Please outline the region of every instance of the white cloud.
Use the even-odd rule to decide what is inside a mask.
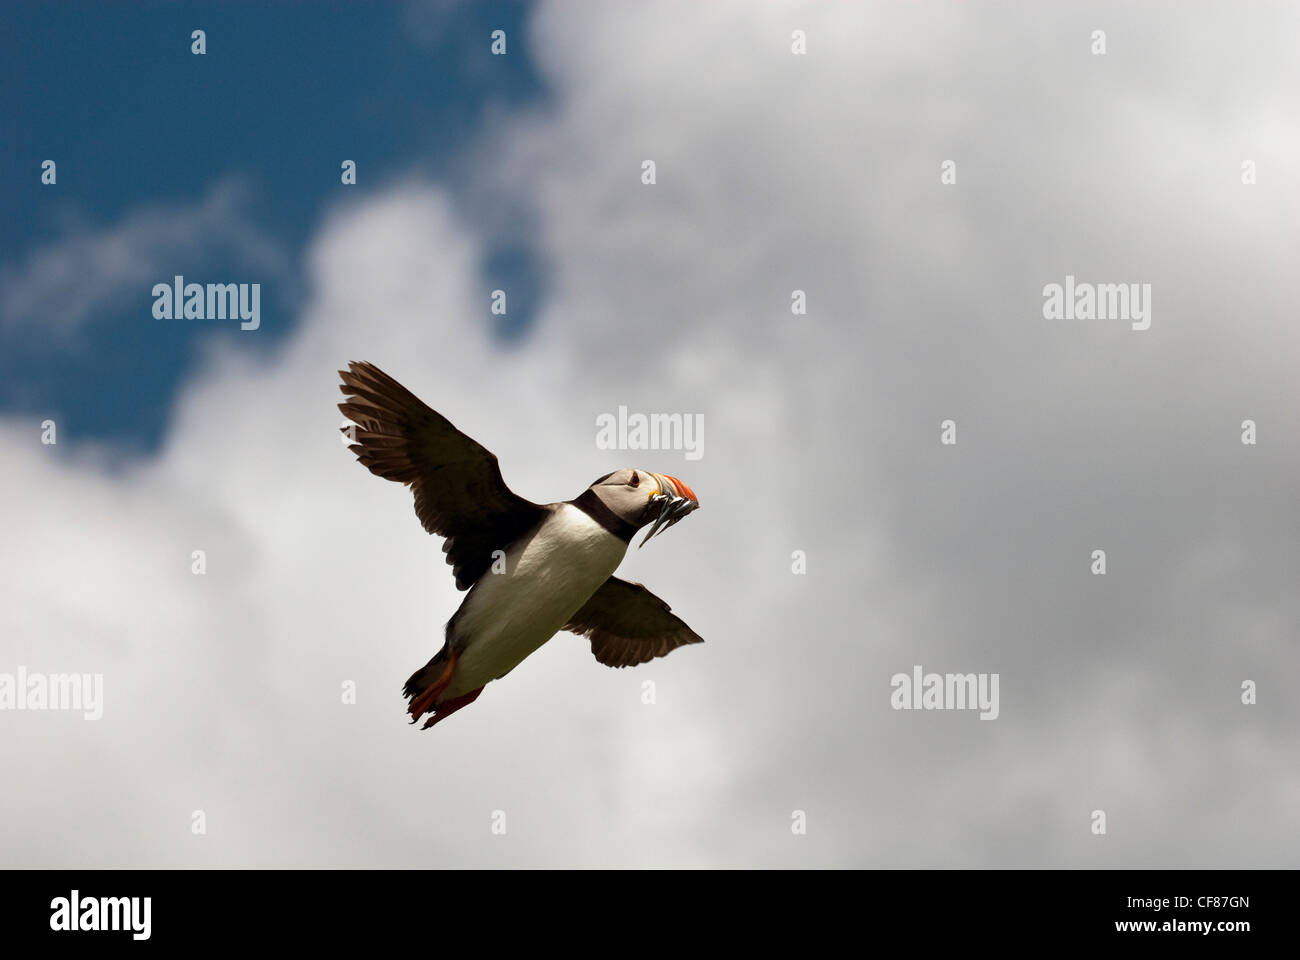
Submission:
[[[283,273],[288,265],[283,251],[254,224],[248,214],[249,190],[234,180],[219,183],[197,203],[159,204],[136,212],[105,228],[74,226],[54,242],[35,248],[21,265],[8,265],[0,273],[0,323],[12,327],[28,326],[40,329],[44,334],[64,338],[96,319],[95,313],[133,298],[151,307],[153,283],[171,282],[173,265],[183,262],[200,262],[213,257],[229,257],[242,268]]]
[[[0,764],[32,771],[29,790],[0,798],[7,863],[440,866],[597,864],[963,866],[1284,865],[1299,852],[1288,821],[1298,789],[1289,629],[1297,620],[1295,337],[1279,244],[1293,242],[1291,141],[1271,121],[1298,68],[1273,40],[1297,14],[1283,7],[1247,22],[1212,9],[1168,18],[1126,7],[1107,10],[1110,60],[1085,55],[1093,16],[1041,12],[1011,21],[957,7],[729,6],[544,6],[532,37],[556,96],[547,112],[512,118],[483,149],[479,187],[530,200],[553,278],[533,339],[516,351],[493,349],[476,232],[437,189],[410,183],[333,215],[312,243],[310,297],[294,339],[272,360],[218,351],[181,398],[162,454],[118,476],[36,444],[31,423],[4,423],[0,457],[12,494],[1,502],[0,635],[14,664],[105,673],[105,720],[9,714]],[[448,723],[426,734],[403,728],[399,684],[432,653],[459,597],[401,488],[372,478],[340,447],[333,369],[352,358],[376,361],[498,454],[514,489],[536,500],[564,499],[624,458],[594,448],[595,414],[618,408],[703,412],[708,455],[626,455],[639,465],[681,474],[701,494],[703,509],[625,563],[708,640],[634,672],[600,668],[577,639],[563,634]],[[1066,274],[1154,283],[1153,330],[1042,321],[1041,286]],[[1000,719],[890,711],[889,676],[912,666],[1001,673]],[[1247,189],[1235,181],[1239,155],[1254,155],[1275,180]],[[1245,415],[1268,425],[1257,449],[1235,442]],[[1178,66],[1188,45],[1219,57],[1190,76]],[[939,448],[938,421],[958,419],[959,446]],[[1086,575],[1094,546],[1109,550],[1108,577]],[[1261,681],[1258,707],[1236,701],[1244,678]],[[1092,838],[1087,816],[1106,808],[1112,834]],[[959,186],[938,185],[939,162],[958,159]],[[188,835],[190,809],[208,811],[209,836]],[[789,56],[793,27],[809,31],[809,56]],[[809,317],[788,314],[793,288],[809,291]],[[190,550],[208,550],[208,576],[189,574]],[[638,183],[644,158],[658,159],[659,185]],[[788,573],[794,548],[808,550],[808,576]],[[357,706],[338,703],[343,679],[359,682]],[[790,835],[792,810],[808,811],[808,836]],[[495,809],[507,811],[507,837],[488,832]],[[641,680],[657,682],[658,704],[641,705]]]

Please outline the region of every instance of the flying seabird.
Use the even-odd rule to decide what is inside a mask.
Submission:
[[[475,700],[487,683],[504,676],[559,631],[569,631],[588,638],[597,661],[612,667],[637,665],[703,639],[643,585],[613,577],[635,532],[653,523],[641,544],[698,508],[698,497],[681,479],[629,467],[599,477],[575,500],[539,505],[516,495],[505,485],[495,456],[373,364],[352,362],[340,375],[346,400],[338,408],[356,425],[342,428],[355,441],[349,448],[374,475],[409,485],[414,495],[416,514],[427,532],[447,538],[443,547],[458,589],[470,591],[446,625],[443,648],[407,681],[403,691],[413,723],[428,713],[425,730]]]

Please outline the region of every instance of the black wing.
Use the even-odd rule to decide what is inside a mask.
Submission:
[[[468,589],[490,567],[493,551],[503,549],[542,521],[546,509],[513,493],[504,483],[496,456],[457,428],[392,378],[370,363],[352,363],[347,371],[340,371],[342,392],[349,398],[338,407],[354,424],[351,449],[361,463],[377,476],[409,485],[414,493],[416,514],[427,532],[448,538],[443,548],[459,589]]]
[[[590,638],[593,653],[599,662],[612,667],[632,666],[665,655],[681,645],[704,642],[687,624],[671,612],[670,606],[639,583],[632,583],[611,576],[562,629]]]

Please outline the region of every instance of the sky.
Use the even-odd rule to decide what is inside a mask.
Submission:
[[[0,671],[102,675],[102,712],[0,708],[0,761],[23,785],[0,793],[0,864],[17,867],[1293,867],[1300,863],[1297,634],[1300,572],[1300,342],[1291,289],[1300,240],[1300,69],[1291,50],[1300,14],[1292,4],[569,4],[16,6],[0,47],[4,237],[0,238],[0,504]],[[403,489],[360,468],[340,441],[336,370],[352,360],[373,361],[497,455],[509,486],[538,503],[567,499],[622,465],[679,475],[700,495],[701,510],[625,560],[619,575],[647,584],[706,641],[629,671],[601,667],[580,638],[561,633],[468,708],[426,733],[406,724],[400,685],[440,647],[443,625],[463,598]],[[186,281],[261,284],[261,323],[154,316],[154,284]],[[601,449],[597,421],[620,409],[703,417],[700,452]],[[897,678],[915,670],[998,677],[996,718],[969,709],[897,710]],[[1138,285],[1149,316],[1049,317],[1045,289],[1071,283]]]

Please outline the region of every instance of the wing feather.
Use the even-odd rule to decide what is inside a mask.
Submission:
[[[536,525],[544,518],[546,509],[513,493],[503,480],[496,456],[464,433],[373,364],[352,362],[346,371],[339,371],[346,400],[338,407],[353,424],[351,452],[375,475],[408,485],[414,494],[416,515],[427,532],[448,538],[444,548],[459,589],[468,589],[490,567],[492,551],[504,548]]]
[[[672,613],[668,604],[639,583],[633,583],[611,576],[562,629],[590,638],[593,654],[600,663],[613,667],[633,666],[665,655],[680,646],[704,641],[685,622]]]

